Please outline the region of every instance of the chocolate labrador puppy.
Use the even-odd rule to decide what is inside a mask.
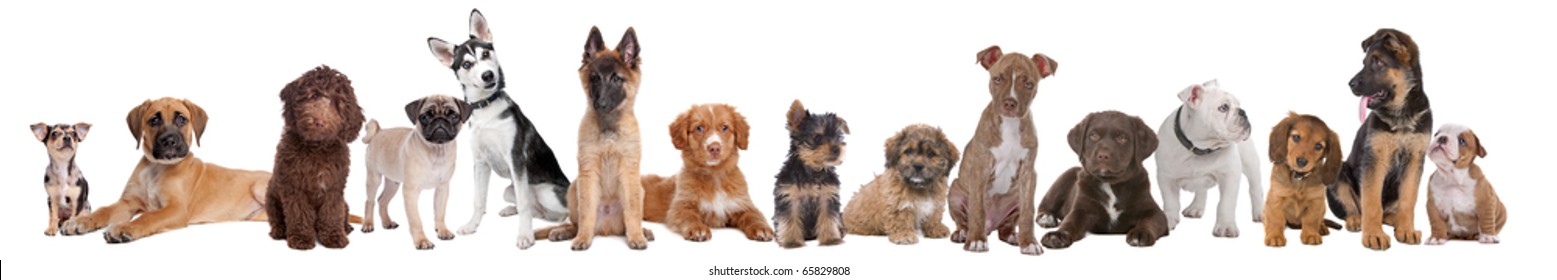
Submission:
[[[1156,150],[1158,143],[1155,132],[1139,118],[1116,111],[1090,113],[1068,133],[1069,144],[1081,160],[1083,166],[1070,168],[1055,181],[1039,206],[1038,226],[1047,228],[1060,227],[1042,237],[1041,244],[1048,248],[1066,248],[1085,237],[1088,232],[1102,234],[1127,234],[1127,242],[1132,246],[1145,247],[1154,245],[1157,239],[1168,234],[1167,218],[1150,195],[1151,187],[1147,171],[1141,163]]]

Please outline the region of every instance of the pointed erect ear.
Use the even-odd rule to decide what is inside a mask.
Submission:
[[[626,64],[630,65],[630,67],[636,69],[640,61],[639,57],[640,49],[638,41],[636,37],[634,28],[629,27],[618,44],[615,50],[619,53]]]
[[[144,125],[141,119],[145,112],[151,104],[151,100],[148,99],[141,104],[133,108],[128,114],[126,118],[129,131],[136,141],[136,150],[140,149],[142,137],[142,125]]]
[[[842,132],[842,134],[851,134],[851,132],[847,122],[844,118],[834,116],[836,117],[834,117],[839,124],[839,126]]]
[[[1039,72],[1040,78],[1045,78],[1054,75],[1058,67],[1058,63],[1051,58],[1043,54],[1039,53],[1040,54],[1034,54],[1032,57]]]
[[[74,125],[75,133],[74,137],[76,142],[82,142],[88,133],[92,125],[88,123],[82,122]]]
[[[796,98],[793,102],[787,114],[786,120],[788,128],[791,132],[798,131],[800,125],[809,114],[800,101]]]
[[[439,62],[445,67],[452,68],[454,63],[454,45],[440,39],[433,37],[429,37],[427,40],[428,45],[432,53]]]
[[[1402,65],[1413,65],[1414,51],[1415,47],[1414,42],[1409,36],[1402,32],[1394,29],[1386,28],[1381,28],[1373,35],[1363,41],[1362,47],[1365,51],[1376,44],[1382,44],[1382,47],[1393,55]]]
[[[982,51],[978,52],[977,56],[978,62],[983,68],[988,69],[994,64],[995,64],[1003,53],[998,46],[991,46]]]
[[[426,100],[426,98],[423,98],[412,101],[404,106],[405,113],[408,118],[413,125],[413,126],[420,125],[417,119],[418,119],[419,112],[422,105]]]
[[[583,55],[584,62],[586,63],[591,60],[594,54],[604,49],[603,39],[598,27],[592,27],[588,36],[585,47],[585,51]]]
[[[1183,103],[1192,107],[1197,107],[1201,99],[1201,94],[1204,90],[1204,85],[1197,84],[1189,87],[1180,92],[1178,95],[1179,98]]]
[[[479,10],[473,9],[470,16],[470,35],[475,38],[479,39],[486,42],[494,42],[487,21]]]
[[[193,129],[195,134],[195,138],[197,146],[200,146],[200,140],[205,130],[208,119],[208,117],[205,110],[189,100],[182,100],[183,104],[190,110],[189,122]]]
[[[49,126],[45,123],[41,122],[39,123],[30,125],[30,129],[34,134],[37,140],[45,142],[49,131]]]

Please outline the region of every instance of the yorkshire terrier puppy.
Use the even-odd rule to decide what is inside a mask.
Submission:
[[[842,163],[845,145],[842,137],[850,132],[845,120],[832,113],[813,114],[804,108],[800,101],[796,99],[787,114],[787,127],[790,133],[790,148],[780,173],[776,176],[774,225],[777,230],[777,242],[783,248],[796,248],[804,246],[804,241],[819,240],[819,244],[825,246],[841,244],[844,231],[841,217],[839,193],[839,180],[834,168]]]

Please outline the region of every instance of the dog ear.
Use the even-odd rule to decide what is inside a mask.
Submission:
[[[991,46],[977,53],[977,61],[984,69],[988,69],[997,62],[999,58],[1003,53],[998,46]]]
[[[1033,59],[1039,71],[1040,78],[1045,78],[1054,75],[1058,67],[1058,63],[1051,58],[1043,54],[1039,53],[1033,55],[1032,59]]]
[[[493,42],[493,38],[486,19],[478,9],[473,9],[470,16],[470,28],[471,36],[486,42]]]
[[[1327,139],[1326,146],[1327,149],[1324,160],[1325,162],[1319,166],[1320,178],[1324,184],[1329,185],[1336,181],[1343,166],[1342,150],[1339,135],[1330,129],[1321,122],[1317,122],[1316,126],[1325,131]]]
[[[1268,152],[1268,158],[1273,164],[1280,165],[1285,164],[1288,147],[1287,140],[1294,122],[1298,117],[1297,113],[1289,111],[1289,115],[1271,128],[1269,139]]]
[[[678,115],[674,121],[668,126],[669,133],[673,146],[678,150],[686,150],[690,149],[690,142],[688,138],[689,128],[693,111],[689,110]]]
[[[844,118],[840,117],[834,116],[834,118],[839,124],[842,134],[851,134],[851,132],[846,120]]]
[[[1151,156],[1157,148],[1158,142],[1155,131],[1142,120],[1137,117],[1130,117],[1135,129],[1136,138],[1134,142],[1135,148],[1135,162],[1142,162]]]
[[[735,137],[734,142],[738,149],[743,150],[748,149],[748,145],[750,129],[749,125],[744,116],[738,112],[735,111],[734,108],[724,104],[733,115],[733,123],[734,129],[733,133]]]
[[[1204,87],[1220,87],[1218,79],[1213,79],[1202,83],[1203,88]]]
[[[39,141],[46,143],[46,139],[49,131],[49,126],[45,123],[41,122],[39,123],[30,125],[31,130]]]
[[[404,109],[409,121],[415,126],[420,124],[418,121],[418,117],[420,109],[422,105],[426,100],[426,98],[421,98],[412,101],[405,105]]]
[[[142,120],[139,118],[144,115],[144,111],[150,106],[151,100],[148,99],[141,104],[133,108],[128,114],[126,118],[129,131],[136,141],[135,146],[137,150],[140,149],[142,133]]]
[[[1069,132],[1067,136],[1070,148],[1073,150],[1078,157],[1083,155],[1085,144],[1085,134],[1091,120],[1096,113],[1088,114],[1088,115],[1073,127]]]
[[[460,118],[459,123],[463,123],[467,122],[472,113],[470,107],[469,103],[464,102],[454,98],[450,96],[450,99],[455,100],[454,103],[457,107],[460,112]]]
[[[792,132],[798,131],[801,124],[809,115],[808,111],[805,109],[800,101],[796,98],[793,102],[787,114],[787,123],[788,129]]]
[[[1480,141],[1478,136],[1473,132],[1469,130],[1465,132],[1470,136],[1470,140],[1476,147],[1476,151],[1477,157],[1484,158],[1487,154],[1485,148],[1484,143]]]
[[[634,28],[629,27],[618,44],[615,50],[619,53],[626,64],[633,69],[637,69],[640,61],[639,56],[640,49],[638,41],[636,37]]]
[[[585,50],[583,56],[583,60],[586,64],[593,58],[594,54],[604,49],[604,44],[602,36],[597,26],[591,28],[590,32],[586,41]]]
[[[336,75],[340,76],[343,84],[334,98],[333,102],[342,118],[342,127],[338,130],[339,140],[347,142],[355,141],[359,134],[365,121],[365,117],[362,112],[361,108],[356,101],[354,92],[354,88],[350,86],[350,82],[343,74],[337,73]]]
[[[83,122],[81,122],[74,125],[75,132],[74,135],[75,141],[79,142],[83,142],[91,127],[91,124]]]
[[[1196,84],[1188,87],[1181,91],[1178,95],[1180,101],[1192,107],[1197,107],[1201,99],[1201,95],[1204,90],[1204,86],[1200,84]]]
[[[452,68],[454,61],[454,45],[440,39],[433,37],[428,37],[427,42],[430,50],[437,60],[446,68]]]
[[[1365,50],[1377,44],[1381,44],[1388,51],[1403,65],[1414,65],[1414,59],[1416,55],[1414,41],[1406,34],[1398,30],[1387,28],[1381,28],[1373,35],[1363,41],[1362,48]]]
[[[197,146],[201,146],[200,140],[205,130],[208,119],[206,111],[202,108],[187,99],[182,100],[182,102],[189,111],[190,116],[188,117],[189,123],[194,131]]]
[[[885,141],[884,146],[886,161],[884,165],[889,170],[893,168],[901,158],[901,150],[900,146],[905,139],[909,129],[905,129],[896,133]]]
[[[945,160],[948,161],[947,169],[943,172],[942,176],[949,176],[957,163],[961,159],[961,155],[955,143],[949,140],[949,138],[938,128],[936,128],[936,136],[941,145],[945,147]]]

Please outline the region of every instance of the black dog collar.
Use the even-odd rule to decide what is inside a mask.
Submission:
[[[1186,136],[1181,128],[1180,121],[1180,112],[1182,111],[1183,105],[1174,112],[1174,132],[1177,138],[1182,145],[1196,155],[1205,155],[1219,151],[1222,148],[1210,149],[1204,149],[1196,147]]]
[[[485,107],[489,105],[500,98],[506,97],[506,91],[499,91],[488,97],[478,101],[469,103],[470,109],[473,110],[479,109]]]

